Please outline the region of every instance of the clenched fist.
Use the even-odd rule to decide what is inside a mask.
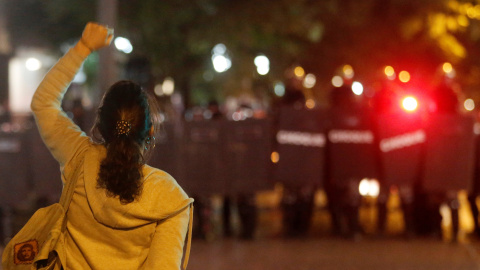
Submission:
[[[89,22],[85,27],[80,41],[92,52],[100,49],[103,47],[108,46],[111,42],[113,38],[113,29],[107,27],[93,22]]]

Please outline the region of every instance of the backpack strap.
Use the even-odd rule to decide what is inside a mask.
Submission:
[[[62,192],[59,202],[63,207],[65,211],[65,214],[61,230],[61,232],[64,232],[66,228],[67,220],[67,216],[66,214],[68,211],[69,206],[71,202],[79,174],[80,170],[83,166],[84,160],[84,155],[82,155],[79,159],[74,161],[76,163],[74,168],[69,175],[65,175],[65,179],[66,183]]]
[[[187,245],[184,260],[183,265],[183,269],[186,270],[187,268],[188,263],[190,254],[191,244],[192,232],[193,214],[193,202],[192,202],[189,207],[190,207],[190,213],[187,239]]]

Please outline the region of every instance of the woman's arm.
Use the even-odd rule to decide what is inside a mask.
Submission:
[[[188,206],[185,209],[174,216],[162,221],[158,222],[146,262],[141,269],[153,269],[176,270],[180,270],[183,253],[183,249],[188,228],[190,211]]]
[[[77,73],[84,61],[91,52],[109,44],[113,35],[107,28],[97,24],[92,23],[88,23],[82,35],[82,39],[62,57],[46,75],[38,87],[32,99],[31,108],[34,114],[40,134],[49,149],[57,161],[63,166],[75,153],[80,147],[89,141],[89,138],[82,132],[78,126],[74,124],[61,108],[62,99],[76,73]]]

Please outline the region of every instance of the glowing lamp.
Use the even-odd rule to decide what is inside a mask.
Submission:
[[[402,101],[402,105],[403,109],[407,111],[412,112],[416,110],[418,106],[418,102],[417,102],[416,98],[415,98],[411,96],[407,96],[409,97],[405,97]]]
[[[473,111],[475,108],[475,104],[474,100],[469,98],[464,101],[464,106],[467,111]]]
[[[378,196],[380,192],[380,186],[378,180],[374,179],[371,179],[365,178],[360,181],[359,186],[359,192],[361,196],[379,197]]]
[[[395,73],[394,68],[391,66],[387,66],[384,68],[384,72],[387,77],[390,77],[394,75]]]
[[[274,151],[274,152],[271,153],[271,159],[272,163],[278,163],[280,158],[279,153]]]
[[[359,184],[359,193],[363,196],[367,196],[369,192],[369,186],[370,184],[368,179],[362,179],[360,183]]]
[[[406,83],[410,81],[410,73],[406,71],[401,71],[399,74],[399,80],[404,83]]]

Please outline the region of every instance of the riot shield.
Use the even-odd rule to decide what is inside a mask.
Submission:
[[[19,132],[11,133],[6,133],[0,132],[0,207],[7,207],[5,206],[15,207],[19,205],[25,205],[28,193],[31,191],[31,187],[28,181],[28,170],[29,166],[28,161],[28,150],[25,146],[24,134]]]
[[[47,203],[52,203],[57,202],[60,198],[63,186],[61,179],[60,165],[54,158],[44,143],[36,127],[27,131],[29,140],[28,147],[30,149],[28,159],[30,164],[28,167],[30,177],[32,180],[33,187],[37,197]]]
[[[268,180],[269,175],[271,146],[271,121],[266,119],[250,119],[245,121],[226,121],[224,125],[226,145],[222,149],[226,150],[224,163],[226,164],[226,181],[228,185],[228,194],[251,194],[257,191],[272,188],[272,182]]]
[[[178,144],[179,138],[175,131],[176,125],[170,122],[165,122],[167,123],[162,123],[161,128],[157,135],[158,137],[155,141],[155,146],[147,163],[168,173],[173,176],[176,180],[180,182],[182,177],[179,168],[179,160],[180,154]]]
[[[328,134],[328,161],[329,181],[332,186],[344,187],[350,184],[352,180],[360,180],[364,178],[378,178],[378,162],[375,147],[375,139],[373,129],[372,115],[369,110],[362,108],[351,108],[348,110],[344,110],[333,108],[330,112],[330,122]]]
[[[474,176],[473,189],[472,194],[476,196],[480,195],[480,134],[480,123],[476,122],[475,125],[475,135],[476,133],[475,140],[475,159],[474,172]]]
[[[225,194],[228,190],[228,184],[225,180],[224,151],[221,149],[224,144],[223,127],[223,121],[211,120],[213,121],[192,121],[184,123],[184,134],[181,147],[181,165],[184,177],[179,180],[180,185],[184,188],[187,193],[193,196],[208,196],[214,194]]]
[[[279,111],[275,136],[276,140],[276,152],[279,154],[278,161],[273,167],[273,176],[274,180],[285,184],[296,186],[301,186],[305,185],[312,186],[322,186],[325,174],[325,148],[326,144],[325,127],[325,112],[321,110],[317,109],[310,110],[305,108],[297,109],[291,106],[284,106]]]
[[[427,192],[435,192],[444,194],[450,191],[455,191],[462,190],[471,191],[473,183],[475,144],[475,136],[473,131],[474,121],[472,117],[463,115],[449,114],[436,114],[429,117],[427,128],[427,141],[425,149],[425,160],[424,171],[422,181],[422,187]]]
[[[381,114],[377,116],[377,125],[378,147],[380,156],[381,172],[381,182],[384,187],[396,186],[413,188],[420,178],[422,159],[422,148],[426,138],[420,115],[416,113],[391,113],[389,114]]]

